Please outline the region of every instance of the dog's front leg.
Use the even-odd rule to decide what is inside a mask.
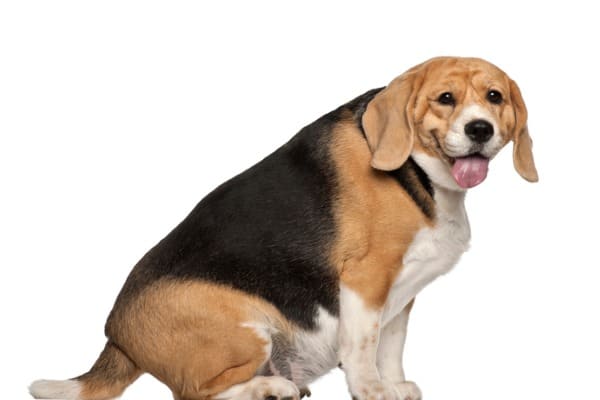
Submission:
[[[377,351],[380,334],[380,328],[383,306],[369,304],[358,291],[342,284],[340,290],[340,328],[339,332],[340,350],[340,358],[352,396],[358,400],[406,400],[399,395],[393,383],[381,379],[377,367]]]
[[[422,396],[420,390],[415,383],[406,381],[403,366],[403,353],[409,316],[414,300],[403,308],[401,312],[384,325],[380,335],[377,357],[377,365],[381,378],[386,381],[393,382],[402,399],[419,400]]]

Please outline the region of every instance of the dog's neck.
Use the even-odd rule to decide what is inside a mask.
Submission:
[[[435,195],[434,199],[436,203],[436,208],[438,211],[438,215],[443,214],[447,216],[452,216],[467,220],[467,217],[464,202],[466,194],[466,191],[460,191],[450,190],[434,183],[435,191]]]
[[[412,157],[415,161],[425,172],[431,181],[433,187],[434,199],[436,206],[436,213],[438,218],[444,218],[450,220],[460,220],[468,225],[468,220],[464,204],[464,200],[466,195],[466,190],[458,186],[445,163],[441,160],[435,157],[419,152],[413,152]]]
[[[436,157],[428,155],[422,152],[413,151],[412,156],[415,161],[425,172],[431,180],[435,187],[443,188],[449,191],[466,193],[466,189],[460,187],[453,178],[449,168],[445,162]]]

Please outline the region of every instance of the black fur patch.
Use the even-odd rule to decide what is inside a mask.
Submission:
[[[251,168],[221,185],[203,199],[185,219],[141,260],[131,273],[119,296],[115,309],[148,284],[161,278],[182,279],[197,279],[215,282],[257,295],[272,303],[289,319],[306,329],[313,328],[318,307],[322,306],[333,315],[338,315],[338,278],[327,258],[334,235],[333,199],[335,186],[335,175],[329,153],[332,128],[340,119],[343,112],[341,108],[326,115],[304,128],[286,144]]]
[[[435,213],[434,191],[430,180],[426,173],[422,169],[410,156],[407,161],[399,168],[389,172],[398,182],[411,197],[424,214],[430,219],[434,219]]]
[[[215,282],[262,297],[278,308],[285,317],[306,329],[314,328],[316,314],[320,305],[333,315],[339,315],[339,285],[334,266],[329,265],[328,255],[335,236],[335,224],[333,210],[336,186],[336,175],[329,152],[334,124],[351,116],[361,128],[361,118],[368,103],[381,89],[374,89],[322,117],[304,128],[287,143],[253,167],[221,185],[203,199],[180,224],[141,259],[130,274],[116,301],[113,313],[125,305],[146,286],[160,279],[188,280],[193,279]],[[426,176],[413,161],[409,160],[406,165],[392,173],[428,216],[432,213],[421,193],[432,195],[432,189]],[[412,190],[419,183],[425,190]]]

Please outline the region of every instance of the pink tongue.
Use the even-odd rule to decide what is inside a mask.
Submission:
[[[452,175],[459,186],[466,189],[476,186],[485,180],[488,170],[489,159],[477,155],[473,155],[456,159],[452,169]]]

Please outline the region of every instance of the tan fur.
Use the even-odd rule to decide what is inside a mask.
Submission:
[[[180,399],[208,399],[233,385],[251,379],[262,364],[271,356],[265,352],[267,343],[252,327],[243,327],[244,323],[267,322],[285,333],[290,334],[292,328],[273,306],[262,300],[242,292],[213,284],[198,282],[185,282],[162,280],[150,286],[122,310],[116,311],[107,324],[107,334],[135,363],[139,368],[150,373],[170,387],[176,397]]]
[[[394,80],[369,103],[362,119],[368,147],[351,121],[342,122],[338,125],[332,150],[332,157],[339,175],[339,197],[336,207],[336,217],[339,225],[338,239],[333,252],[334,263],[338,266],[342,283],[353,289],[372,307],[379,308],[384,304],[390,287],[401,266],[402,258],[418,229],[430,223],[410,198],[391,177],[372,168],[387,171],[400,167],[414,150],[443,159],[450,168],[454,161],[444,148],[445,137],[454,121],[466,106],[476,104],[487,109],[498,121],[503,144],[512,139],[515,143],[515,167],[524,178],[531,181],[538,180],[531,150],[531,141],[526,128],[526,110],[517,86],[502,70],[483,60],[472,58],[458,58],[443,57],[430,60],[413,68]],[[445,92],[452,92],[457,104],[451,107],[438,103],[438,97]],[[505,100],[500,104],[492,104],[485,98],[490,89],[498,90]]]
[[[514,135],[513,139],[514,141],[513,158],[515,168],[523,178],[531,182],[538,182],[538,175],[533,158],[532,147],[532,141],[528,131],[527,123],[527,110],[519,88],[514,81],[510,80],[511,94],[511,99],[514,105],[515,122]]]
[[[332,262],[338,267],[341,282],[357,292],[370,307],[381,308],[385,302],[389,289],[401,266],[401,259],[417,231],[422,227],[430,223],[410,197],[392,177],[371,167],[369,162],[371,154],[361,134],[352,121],[340,122],[336,129],[334,143],[331,150],[331,155],[338,172],[338,197],[335,209],[335,214],[338,226],[337,238],[332,254]]]
[[[416,71],[410,71],[395,79],[368,104],[362,120],[367,140],[373,154],[370,163],[374,168],[387,171],[399,168],[410,155],[414,142],[414,122],[411,116],[414,112],[414,106],[417,94],[424,77]]]
[[[418,131],[423,150],[431,154],[433,152],[442,159],[448,159],[444,152],[444,139],[456,117],[460,115],[465,106],[476,104],[486,108],[501,124],[501,132],[507,141],[511,138],[507,133],[509,130],[510,118],[501,118],[504,105],[499,106],[493,105],[485,100],[485,96],[488,90],[492,88],[498,90],[505,95],[508,93],[508,77],[496,67],[482,60],[474,59],[437,58],[427,62],[422,73],[427,76],[419,97],[418,111],[413,115],[419,127]],[[454,107],[439,104],[437,100],[442,92],[452,92],[457,101]]]
[[[142,371],[133,363],[131,359],[112,342],[108,342],[97,360],[89,372],[77,378],[81,385],[81,392],[80,397],[83,399],[111,399],[120,396],[127,386],[129,385],[141,375]]]
[[[454,161],[445,153],[444,140],[450,126],[467,105],[477,104],[487,109],[499,124],[500,132],[505,143],[514,140],[514,159],[515,169],[526,180],[534,182],[538,179],[532,152],[532,142],[526,126],[527,112],[518,87],[502,70],[484,60],[473,58],[440,57],[432,59],[411,69],[393,81],[371,101],[363,117],[363,123],[373,154],[371,162],[374,167],[384,170],[390,170],[399,167],[410,154],[413,148],[430,155],[438,157],[451,166]],[[457,101],[454,107],[443,105],[436,101],[443,92],[452,92]],[[498,105],[492,104],[486,100],[486,94],[491,89],[499,91],[503,96],[504,101]]]

